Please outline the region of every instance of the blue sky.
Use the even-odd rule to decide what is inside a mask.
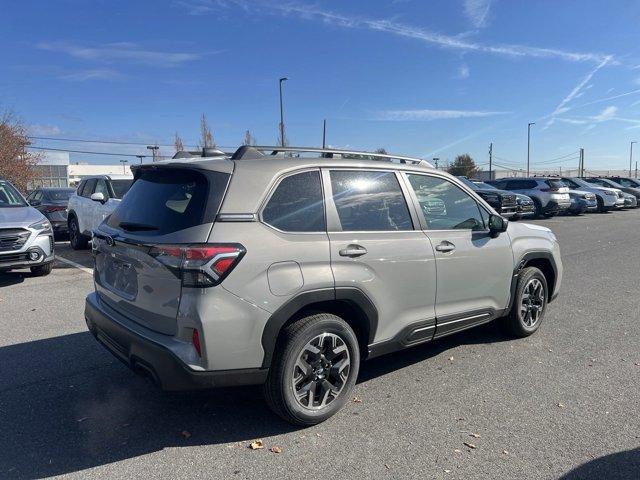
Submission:
[[[248,128],[262,145],[276,143],[278,123],[278,78],[285,75],[285,120],[292,145],[320,145],[323,117],[328,120],[328,141],[332,146],[365,149],[379,148],[429,158],[453,159],[458,153],[470,153],[478,163],[486,163],[489,141],[494,143],[495,162],[519,169],[526,160],[526,122],[537,122],[532,128],[532,166],[576,168],[578,147],[583,147],[588,168],[623,168],[628,164],[630,140],[640,140],[640,1],[544,0],[533,2],[500,0],[290,1],[262,0],[88,1],[82,0],[34,1],[5,3],[0,20],[1,62],[0,105],[18,112],[36,136],[170,144],[178,131],[188,145],[197,143],[200,113],[206,113],[219,146],[238,146]],[[125,153],[148,153],[143,146],[63,142],[38,140],[34,145]],[[119,158],[76,155],[71,160],[115,163]]]

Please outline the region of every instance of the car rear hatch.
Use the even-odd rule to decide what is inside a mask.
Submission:
[[[162,334],[173,335],[177,332],[177,316],[184,280],[182,266],[187,263],[184,246],[202,245],[207,242],[233,170],[233,162],[219,161],[215,171],[186,165],[145,166],[137,168],[133,185],[111,216],[94,232],[93,251],[95,258],[95,270],[94,275],[96,291],[101,301],[119,313],[144,326]]]

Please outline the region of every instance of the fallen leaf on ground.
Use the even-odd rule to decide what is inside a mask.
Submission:
[[[255,450],[264,448],[264,445],[262,440],[256,440],[252,442],[251,442],[249,446],[250,449]]]
[[[181,436],[185,438],[186,440],[186,438],[190,438],[191,437],[191,433],[188,431],[185,430],[181,432]]]
[[[502,454],[507,455],[510,453],[505,449],[503,449],[502,452]]]
[[[281,447],[277,446],[274,446],[270,448],[270,450],[271,452],[277,454],[282,453],[282,451]]]
[[[461,453],[461,450],[459,449],[454,449],[453,452],[456,453]]]
[[[451,473],[451,470],[447,469],[444,469],[444,472],[447,473]]]
[[[452,355],[450,358],[449,356],[449,361],[452,362],[454,361],[454,357]]]
[[[384,465],[386,469],[390,469],[390,466],[387,464]]]
[[[561,408],[565,408],[565,405],[562,403],[557,403],[557,407]]]
[[[464,445],[471,449],[475,449],[477,448],[475,444],[467,442],[463,442]]]
[[[352,400],[353,403],[362,403],[362,401],[359,397],[355,396],[354,396]]]
[[[479,438],[482,436],[478,433],[471,433],[470,436],[474,438]]]

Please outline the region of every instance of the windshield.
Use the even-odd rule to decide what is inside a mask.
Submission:
[[[5,181],[0,181],[0,208],[5,207],[18,207],[27,206],[26,202],[18,190],[9,183]]]
[[[60,189],[58,190],[49,190],[45,191],[45,195],[47,199],[54,201],[67,201],[74,192],[74,189]]]
[[[473,182],[478,188],[485,189],[491,189],[498,190],[495,186],[482,182]]]
[[[478,186],[467,178],[462,176],[461,176],[457,178],[463,182],[463,183],[474,190],[478,190]]]
[[[122,179],[120,180],[112,180],[111,182],[115,197],[118,199],[122,199],[129,189],[133,181],[132,179]]]
[[[563,188],[567,186],[560,180],[550,179],[549,179],[544,182],[550,187],[553,188]]]

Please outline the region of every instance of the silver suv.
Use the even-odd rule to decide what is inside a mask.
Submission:
[[[304,426],[319,423],[337,412],[350,397],[360,366],[360,361],[430,341],[499,318],[514,336],[528,336],[540,327],[548,303],[558,295],[562,277],[559,244],[551,231],[543,226],[509,223],[462,182],[418,159],[379,154],[333,150],[267,147],[243,147],[227,158],[169,162],[135,167],[135,181],[117,209],[94,231],[95,291],[87,297],[85,315],[90,332],[110,351],[136,371],[153,378],[163,389],[174,390],[263,383],[268,404],[287,421]]]
[[[571,199],[569,194],[569,190],[558,178],[540,177],[532,177],[528,178],[505,178],[488,182],[500,189],[512,191],[528,196],[534,201],[536,215],[548,218],[567,211],[571,206]]]

